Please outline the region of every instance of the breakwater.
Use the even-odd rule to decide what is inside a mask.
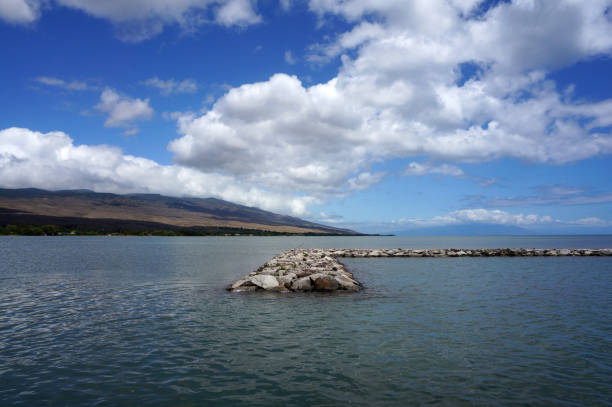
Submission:
[[[508,257],[565,256],[612,256],[612,249],[524,249],[501,248],[497,249],[295,249],[286,251],[278,255],[245,277],[229,285],[227,290],[237,292],[262,290],[283,292],[300,291],[344,291],[353,292],[361,290],[363,287],[338,259],[345,257],[363,258],[370,257]]]

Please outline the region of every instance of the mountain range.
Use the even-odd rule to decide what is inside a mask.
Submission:
[[[359,234],[351,230],[336,228],[307,221],[294,217],[282,215],[214,198],[191,198],[171,197],[155,194],[131,194],[123,195],[82,190],[50,191],[32,188],[25,189],[0,189],[0,225],[28,225],[35,226],[52,225],[66,229],[75,229],[79,231],[92,231],[98,233],[135,233],[156,230],[201,232],[205,234],[219,232],[235,233],[242,232],[259,232],[277,234],[319,234],[350,235]]]

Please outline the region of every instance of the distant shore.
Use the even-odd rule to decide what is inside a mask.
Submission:
[[[284,232],[254,229],[219,227],[191,227],[168,229],[138,227],[132,229],[129,224],[123,227],[118,221],[116,225],[111,225],[101,228],[90,228],[87,224],[49,225],[0,225],[0,236],[372,236],[374,235],[356,234],[339,234],[312,232],[302,232],[298,233]]]

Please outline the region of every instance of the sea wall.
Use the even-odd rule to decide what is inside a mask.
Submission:
[[[298,291],[340,291],[355,292],[364,288],[338,259],[345,257],[365,258],[370,257],[524,257],[547,256],[612,256],[612,249],[522,249],[500,248],[498,249],[296,249],[283,252],[243,278],[229,285],[227,290],[237,292],[262,290],[283,292]]]

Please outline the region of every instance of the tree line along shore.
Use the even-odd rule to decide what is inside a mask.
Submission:
[[[127,236],[333,236],[334,234],[310,232],[296,233],[281,232],[253,229],[219,227],[201,228],[203,227],[168,229],[138,228],[134,229],[127,227],[118,226],[105,228],[90,228],[80,225],[14,225],[11,224],[7,225],[0,225],[0,235],[9,236],[68,236],[72,235],[85,236],[104,236],[108,235]]]

